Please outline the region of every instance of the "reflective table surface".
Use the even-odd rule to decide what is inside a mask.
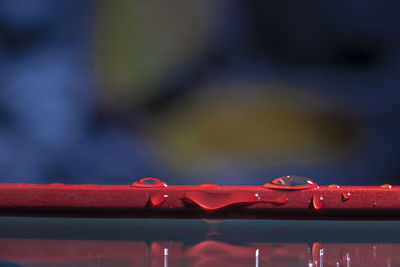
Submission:
[[[165,219],[125,219],[37,218],[0,217],[0,266],[152,266],[170,267],[178,266],[295,266],[400,266],[400,221],[308,221],[286,220],[234,220],[216,221],[192,219],[181,220]]]

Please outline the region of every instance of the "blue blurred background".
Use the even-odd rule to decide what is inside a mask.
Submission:
[[[2,182],[47,183],[57,182],[72,183],[129,184],[142,177],[158,177],[170,184],[261,184],[286,174],[301,174],[311,177],[320,184],[366,185],[387,183],[398,184],[400,145],[399,132],[400,1],[375,1],[287,2],[228,0],[187,1],[183,0],[161,1],[0,0],[0,176]]]

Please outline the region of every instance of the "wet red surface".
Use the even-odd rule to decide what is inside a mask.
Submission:
[[[237,205],[247,205],[259,203],[270,203],[274,205],[283,205],[287,203],[288,199],[283,196],[279,196],[273,199],[271,199],[264,197],[260,197],[259,193],[255,193],[246,191],[220,193],[218,189],[217,191],[193,191],[185,193],[184,201],[191,203],[193,203],[206,210],[217,210],[228,206]]]
[[[164,181],[154,178],[144,178],[131,185],[74,185],[56,184],[44,185],[4,184],[0,185],[0,215],[49,216],[74,216],[105,217],[109,216],[120,217],[199,218],[289,218],[302,219],[307,218],[330,219],[334,218],[345,219],[400,219],[400,187],[387,185],[379,186],[319,186],[313,181],[307,177],[294,175],[278,178],[262,186],[223,186],[212,184],[206,184],[198,186],[168,186]]]

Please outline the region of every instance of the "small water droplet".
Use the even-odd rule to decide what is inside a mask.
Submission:
[[[313,197],[313,206],[315,210],[321,210],[323,209],[325,205],[325,201],[323,197],[324,196],[322,196],[318,194],[314,194]]]
[[[375,202],[373,202],[372,205],[373,207],[377,207],[377,203]]]
[[[351,193],[349,192],[342,192],[342,200],[345,201],[349,200],[351,197]]]
[[[342,187],[336,184],[332,184],[332,185],[327,186],[330,188],[334,188],[339,189]]]
[[[159,179],[155,178],[144,178],[137,181],[130,186],[135,187],[150,188],[148,187],[157,188],[161,188],[169,186],[163,181]]]
[[[150,205],[155,208],[157,208],[161,207],[164,202],[168,199],[168,195],[164,193],[160,193],[160,194],[153,195],[150,199]]]
[[[265,188],[283,190],[302,190],[306,189],[319,188],[318,184],[311,179],[305,176],[297,175],[288,175],[290,176],[285,176],[275,179],[272,181],[262,186]]]
[[[381,185],[380,187],[386,189],[392,189],[392,185],[388,184],[383,184],[385,185]]]

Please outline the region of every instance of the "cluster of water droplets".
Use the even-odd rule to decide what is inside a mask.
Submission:
[[[263,198],[260,193],[238,192],[225,192],[219,191],[223,186],[215,184],[202,184],[199,187],[205,190],[187,192],[182,200],[190,203],[195,204],[204,209],[209,210],[219,209],[225,207],[238,204],[254,204],[262,202],[266,203],[270,203],[274,205],[285,205],[289,200],[283,195],[274,199]],[[275,179],[261,186],[264,188],[276,190],[300,190],[315,189],[319,188],[318,184],[308,177],[300,175],[287,175]],[[166,188],[169,186],[163,181],[156,178],[144,178],[135,182],[130,186],[140,188]],[[309,202],[312,209],[319,210],[325,209],[325,200],[322,194],[317,190],[312,194],[312,198]],[[156,208],[161,207],[168,198],[166,191],[158,192],[150,197],[149,202],[150,206]],[[327,187],[331,189],[336,189],[340,191],[342,201],[349,201],[352,196],[352,192],[343,190],[341,186],[334,184]],[[391,191],[392,185],[386,184],[380,187]],[[373,206],[377,205],[374,201]],[[54,184],[56,187],[58,184]]]

